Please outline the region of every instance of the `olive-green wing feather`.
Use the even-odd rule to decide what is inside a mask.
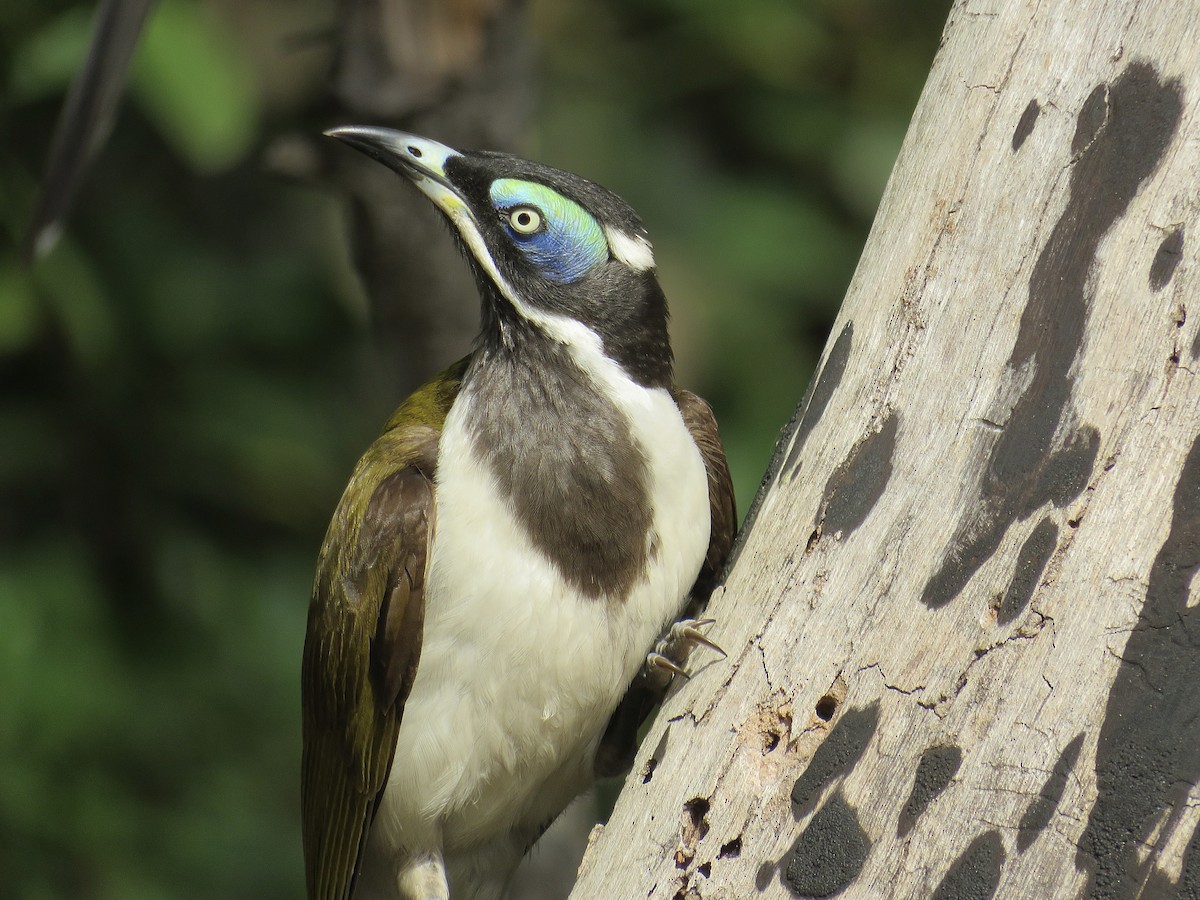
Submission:
[[[302,666],[303,745],[301,799],[306,874],[309,900],[346,900],[351,894],[374,813],[387,780],[406,701],[420,657],[427,568],[435,525],[434,479],[440,430],[461,382],[464,360],[415,393],[393,416],[385,430],[358,463],[331,522],[318,560]]]
[[[701,454],[707,473],[710,522],[709,547],[689,596],[684,617],[698,616],[720,579],[736,532],[736,509],[732,482],[716,421],[709,404],[698,396],[680,388],[674,388],[673,396],[687,427]],[[598,749],[594,767],[595,774],[600,777],[616,776],[629,770],[637,749],[639,729],[662,699],[669,681],[665,683],[643,671],[633,682],[610,718]]]

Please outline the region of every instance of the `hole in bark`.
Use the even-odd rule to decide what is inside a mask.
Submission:
[[[709,802],[703,798],[693,798],[684,804],[683,842],[686,847],[692,848],[707,835],[710,827],[706,820],[706,816],[710,808]]]
[[[651,757],[644,766],[642,772],[642,783],[647,784],[651,781],[657,765],[657,760]]]
[[[718,859],[729,858],[736,858],[740,855],[742,848],[742,841],[741,836],[737,836],[721,846],[718,855]]]
[[[826,694],[817,701],[815,708],[816,715],[823,721],[830,721],[836,712],[839,702],[837,698],[831,694]]]
[[[711,862],[707,862],[697,867],[697,870],[699,874],[706,878],[710,877],[711,869]]]
[[[806,544],[805,552],[806,554],[811,553],[813,549],[819,541],[821,534],[821,530],[819,527],[811,533]]]

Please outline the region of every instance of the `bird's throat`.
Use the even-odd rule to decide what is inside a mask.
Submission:
[[[568,347],[534,328],[522,333],[519,348],[487,343],[477,352],[467,372],[458,403],[469,404],[464,411],[476,458],[489,468],[497,488],[536,549],[545,554],[569,584],[589,598],[619,601],[644,577],[653,554],[653,514],[646,457],[619,402],[577,360]]]

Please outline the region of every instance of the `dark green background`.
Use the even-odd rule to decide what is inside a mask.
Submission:
[[[165,0],[149,26],[122,113],[57,250],[29,271],[16,253],[63,92],[86,44],[91,4],[9,0],[0,4],[0,894],[6,897],[296,897],[302,889],[298,825],[298,667],[312,566],[326,522],[352,464],[407,386],[381,383],[360,291],[347,261],[340,198],[330,190],[272,179],[262,169],[260,149],[324,89],[330,4]],[[743,511],[821,351],[936,47],[949,3],[894,0],[539,2],[528,10],[538,54],[538,100],[526,146],[509,148],[599,180],[630,200],[647,221],[669,299],[681,381],[712,399],[721,420]]]

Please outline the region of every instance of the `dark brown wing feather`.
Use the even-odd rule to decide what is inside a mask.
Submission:
[[[465,364],[461,362],[412,396],[393,417],[385,431],[360,460],[333,517],[320,554],[310,608],[302,668],[303,745],[301,800],[306,875],[309,900],[346,900],[353,890],[370,826],[389,773],[406,700],[419,663],[425,606],[425,581],[435,525],[434,479],[440,430],[457,391]]]
[[[708,402],[686,390],[674,388],[673,396],[685,423],[701,454],[707,472],[710,519],[710,533],[708,550],[689,596],[684,614],[687,618],[698,616],[720,579],[734,540],[736,528],[736,509],[732,482],[716,421]],[[595,774],[600,777],[615,776],[628,771],[637,749],[637,734],[645,720],[662,699],[666,687],[641,673],[629,688],[611,717],[599,745],[595,762]]]
[[[700,451],[707,471],[710,514],[710,531],[709,548],[696,583],[691,592],[692,602],[704,603],[718,583],[732,546],[736,530],[736,505],[732,481],[716,420],[709,404],[696,394],[676,387],[674,396],[687,428]]]

